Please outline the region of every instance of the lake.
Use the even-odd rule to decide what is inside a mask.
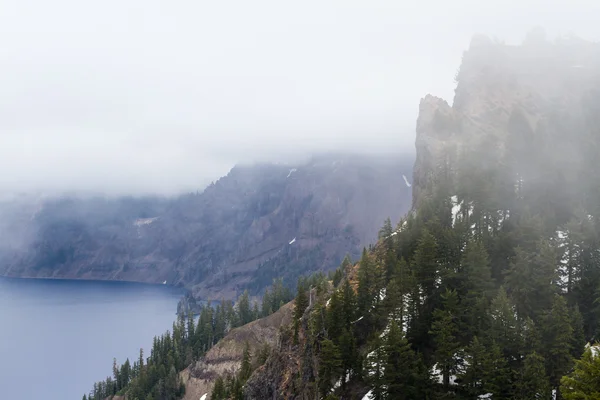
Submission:
[[[149,355],[153,337],[171,328],[176,316],[176,305],[183,291],[168,286],[118,282],[22,279],[0,278],[0,384],[1,398],[15,400],[52,399],[62,400],[79,399],[91,390],[93,383],[112,374],[113,356],[122,364],[128,356],[131,362],[138,358],[140,346],[144,349],[145,357]]]

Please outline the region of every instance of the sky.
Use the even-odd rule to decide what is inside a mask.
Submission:
[[[270,0],[119,0],[87,1],[75,0],[0,0],[0,192],[37,192],[90,191],[111,194],[170,194],[197,190],[226,173],[236,163],[258,161],[292,161],[315,152],[333,151],[413,153],[419,99],[430,93],[452,101],[455,74],[472,35],[479,32],[517,45],[530,29],[542,25],[550,37],[571,33],[592,40],[600,40],[600,1],[488,1],[308,0],[300,1]]]

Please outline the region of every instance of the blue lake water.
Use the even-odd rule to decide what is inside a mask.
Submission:
[[[112,374],[112,361],[114,356],[121,363],[128,357],[132,361],[138,358],[140,347],[144,349],[145,356],[149,355],[153,337],[171,329],[175,316],[177,302],[182,294],[180,290],[166,286],[118,282],[77,281],[69,280],[29,280],[0,278],[0,382],[1,398],[15,400],[54,399],[60,400],[81,399],[84,393],[88,393],[94,382]]]

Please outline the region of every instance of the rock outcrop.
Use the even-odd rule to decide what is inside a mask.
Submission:
[[[240,369],[245,346],[248,344],[251,354],[254,354],[266,345],[270,348],[276,347],[280,337],[280,329],[291,324],[294,306],[292,302],[281,307],[277,312],[267,317],[257,320],[238,328],[232,330],[206,353],[204,357],[181,373],[182,379],[186,387],[186,392],[184,400],[197,400],[206,394],[209,399],[215,381],[218,376],[234,375]]]
[[[455,165],[453,161],[460,157],[461,152],[477,151],[481,153],[482,165],[503,158],[511,145],[524,153],[531,152],[535,146],[538,153],[546,146],[548,151],[557,150],[563,156],[575,157],[580,149],[575,149],[569,137],[573,130],[581,129],[583,104],[590,93],[600,82],[600,45],[574,38],[562,38],[550,43],[538,29],[530,34],[521,46],[505,45],[480,35],[474,37],[468,50],[464,53],[462,63],[456,77],[457,85],[452,106],[444,100],[428,95],[421,100],[416,131],[416,145],[417,155],[414,169],[413,206],[417,207],[424,190],[431,184],[432,177],[439,169]]]

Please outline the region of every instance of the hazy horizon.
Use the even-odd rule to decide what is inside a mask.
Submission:
[[[0,170],[0,192],[90,192],[112,194],[173,194],[197,190],[226,173],[234,164],[258,161],[296,160],[318,152],[413,153],[419,99],[430,93],[452,102],[455,72],[473,34],[482,33],[510,44],[519,44],[533,27],[542,26],[550,39],[573,32],[588,40],[599,40],[600,32],[594,17],[600,10],[600,5],[586,0],[550,4],[536,0],[525,4],[495,1],[482,4],[474,1],[434,2],[407,5],[389,0],[368,2],[338,0],[326,3],[310,1],[295,6],[274,1],[198,3],[185,0],[175,3],[148,1],[85,3],[69,0],[48,3],[36,0],[4,4],[0,13],[0,35],[5,38],[0,55]]]

